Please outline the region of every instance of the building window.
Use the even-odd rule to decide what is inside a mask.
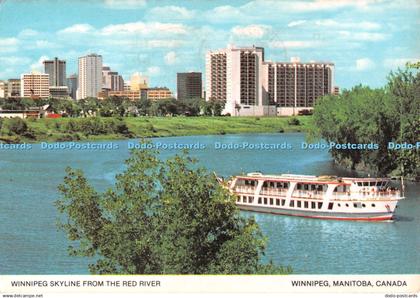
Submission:
[[[328,206],[328,210],[332,210],[333,208],[334,203],[330,202]]]
[[[294,207],[294,200],[291,200],[289,206],[290,207]]]

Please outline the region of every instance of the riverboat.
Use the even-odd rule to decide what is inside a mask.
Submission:
[[[240,209],[245,210],[283,215],[298,216],[312,218],[344,220],[383,221],[392,220],[399,201],[404,198],[398,189],[390,185],[390,179],[382,178],[348,178],[333,176],[318,176],[285,174],[279,175],[264,175],[260,173],[250,173],[246,175],[236,176],[225,182],[225,186],[236,196],[236,204]]]

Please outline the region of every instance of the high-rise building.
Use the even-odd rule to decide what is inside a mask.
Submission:
[[[17,98],[21,97],[21,79],[9,79],[7,82],[7,93],[6,98]]]
[[[78,80],[77,99],[83,99],[89,97],[97,97],[102,88],[102,56],[95,54],[90,54],[86,56],[79,57],[78,66]]]
[[[49,85],[52,86],[66,86],[66,61],[64,60],[60,60],[56,57],[55,56],[54,60],[47,60],[43,61],[45,73],[49,75]]]
[[[208,52],[206,58],[206,100],[222,100],[226,102],[224,113],[240,116],[284,115],[289,114],[294,114],[303,109],[312,108],[317,98],[333,92],[334,63],[300,63],[297,58],[290,62],[264,62],[264,49],[260,47],[235,48],[231,46],[225,49]]]
[[[206,54],[206,100],[222,100],[226,102],[223,113],[229,114],[233,116],[238,115],[248,116],[255,115],[265,115],[270,113],[268,105],[264,102],[262,85],[263,69],[262,64],[264,60],[264,49],[260,47],[237,48],[230,46],[228,48],[216,51],[211,51]]]
[[[0,81],[0,98],[6,98],[7,96],[8,85],[6,81]]]
[[[202,72],[189,72],[187,73],[177,73],[177,98],[180,99],[197,98],[201,98],[202,94]]]
[[[314,106],[316,99],[327,94],[331,94],[334,90],[332,86],[334,66],[332,63],[324,62],[318,62],[302,63],[296,59],[291,62],[265,62],[267,82],[267,94],[269,103],[274,104],[278,107],[278,111],[279,115],[287,115],[296,114],[300,110],[311,108]]]
[[[29,74],[21,74],[21,89],[20,93],[22,97],[38,99],[36,98],[47,98],[50,96],[49,85],[49,75],[40,73],[33,72]]]
[[[118,72],[111,71],[110,67],[106,66],[102,66],[102,88],[106,91],[123,91],[124,89],[124,81],[121,75],[118,74]]]
[[[137,72],[131,76],[130,83],[130,90],[133,91],[141,91],[139,90],[148,88],[148,83],[149,85],[148,78],[149,77],[143,76]]]
[[[72,99],[76,99],[77,90],[78,84],[78,78],[77,74],[73,74],[67,78],[67,84],[69,95]]]

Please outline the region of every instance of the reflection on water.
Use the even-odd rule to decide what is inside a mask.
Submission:
[[[53,202],[58,198],[57,185],[63,181],[65,166],[81,168],[94,186],[102,190],[112,185],[115,175],[124,169],[123,161],[128,157],[127,141],[113,141],[119,145],[120,150],[100,152],[84,151],[40,151],[39,145],[27,153],[0,151],[0,274],[87,274],[86,260],[67,256],[67,240],[61,231],[57,231],[55,224],[57,215]],[[419,273],[420,260],[417,252],[420,247],[419,184],[407,184],[406,193],[407,199],[401,202],[394,222],[359,222],[322,220],[244,212],[244,216],[254,216],[268,239],[268,245],[265,260],[272,259],[276,264],[291,265],[296,273],[309,274],[356,274]],[[191,151],[203,166],[223,176],[237,175],[243,172],[260,171],[273,174],[283,173],[350,176],[355,174],[335,168],[328,152],[317,150],[311,151],[298,149],[304,138],[304,134],[262,134],[254,135],[196,136],[190,137],[160,138],[154,141],[169,143],[179,142],[185,144],[199,142],[206,145],[206,149]],[[295,150],[215,150],[214,142],[231,143],[278,143],[287,142],[294,146]],[[163,159],[177,152],[175,149],[161,152]]]

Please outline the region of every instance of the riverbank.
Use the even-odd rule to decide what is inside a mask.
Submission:
[[[311,125],[311,116],[297,116],[295,117],[132,117],[118,118],[114,117],[100,118],[75,118],[41,119],[26,120],[27,129],[14,130],[7,127],[7,122],[11,119],[4,119],[0,137],[0,141],[13,143],[22,142],[34,143],[44,141],[48,142],[61,141],[106,140],[114,140],[131,138],[206,135],[216,135],[250,133],[275,133],[298,132],[307,132]]]

